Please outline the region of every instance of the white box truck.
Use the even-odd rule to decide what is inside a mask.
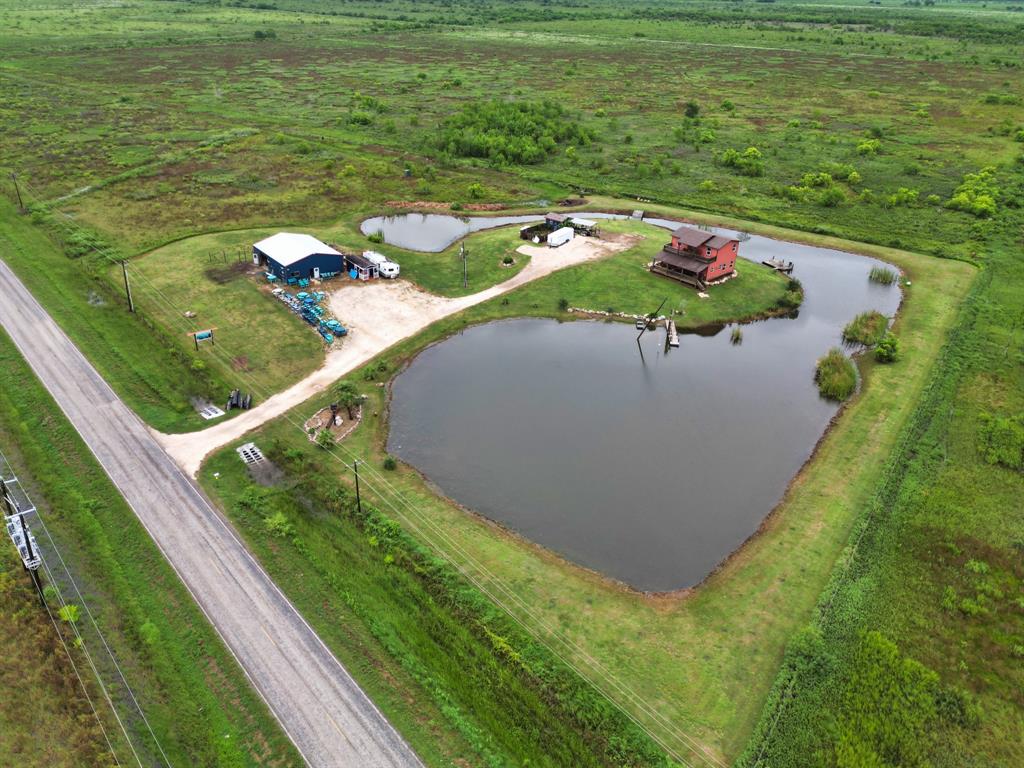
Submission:
[[[563,227],[550,233],[547,238],[547,243],[549,247],[558,247],[567,243],[573,239],[575,233],[572,227]]]
[[[378,252],[368,250],[363,252],[363,257],[377,266],[379,275],[384,278],[392,279],[398,277],[400,273],[400,267],[398,263],[388,260],[386,256]]]

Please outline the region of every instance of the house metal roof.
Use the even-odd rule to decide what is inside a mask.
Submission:
[[[712,233],[685,226],[681,226],[672,232],[672,236],[677,239],[684,245],[692,248],[696,248],[700,247],[716,236]]]
[[[707,242],[706,245],[714,249],[719,249],[732,242],[735,239],[719,235],[717,235]]]
[[[668,250],[663,250],[654,260],[676,268],[699,274],[707,268],[710,262]]]
[[[558,222],[564,222],[570,217],[566,214],[558,213],[551,212],[546,214],[545,218],[547,221]]]
[[[312,236],[307,234],[281,232],[253,244],[255,248],[282,266],[289,266],[313,254],[328,254],[342,256],[339,252]]]

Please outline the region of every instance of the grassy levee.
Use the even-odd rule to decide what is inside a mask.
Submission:
[[[871,497],[859,508],[855,534],[810,620],[790,646],[760,724],[741,762],[748,766],[805,766],[809,755],[826,765],[855,758],[881,765],[1019,765],[1024,758],[1024,723],[1019,715],[1024,679],[1019,659],[1024,655],[1024,571],[1019,554],[1024,548],[1024,476],[1020,475],[1024,440],[1004,436],[1006,453],[990,456],[985,422],[992,416],[1008,418],[1024,409],[1020,299],[1024,276],[1013,234],[1020,218],[1007,215],[1003,234],[991,245],[986,273],[973,290],[908,427],[892,453]],[[880,637],[891,644],[885,653],[876,653]]]
[[[107,272],[101,256],[93,254],[73,260],[64,255],[47,235],[5,197],[0,197],[0,255],[62,328],[127,403],[148,423],[158,429],[172,431],[198,428],[203,422],[189,402],[189,396],[217,394],[218,399],[224,390],[206,371],[193,369],[192,359],[172,335],[176,331],[161,314],[141,312],[133,316],[127,311],[124,296],[118,293],[113,284],[98,276]]]
[[[301,760],[266,707],[166,561],[57,406],[32,373],[6,334],[0,332],[0,444],[28,490],[73,574],[172,765],[269,766],[301,765]],[[117,675],[100,653],[95,659],[132,733],[133,742],[148,765],[163,759],[140,718],[130,712],[126,691],[117,684]],[[57,754],[75,755],[80,745],[60,739],[65,730],[57,727],[45,734]],[[5,666],[24,663],[27,677],[39,672],[22,654],[6,654]],[[77,717],[81,707],[70,702],[63,711],[65,717]],[[69,602],[81,603],[67,585],[60,586]],[[122,765],[132,760],[125,746],[118,751]],[[84,632],[90,632],[83,608],[81,623]],[[45,546],[46,542],[38,526],[36,535]],[[91,646],[94,652],[101,647],[97,639]],[[101,714],[110,722],[109,710]],[[4,700],[18,698],[5,693]]]
[[[496,583],[512,591],[531,609],[527,613],[497,593],[517,617],[536,630],[542,622],[576,646],[568,655],[577,665],[589,654],[657,711],[673,713],[672,724],[723,760],[737,757],[754,725],[791,633],[806,621],[850,533],[856,508],[870,496],[888,453],[905,425],[975,271],[970,265],[875,247],[871,252],[905,269],[914,279],[896,326],[905,342],[906,360],[888,367],[861,360],[866,387],[848,406],[761,532],[693,593],[643,597],[585,571],[443,499],[415,471],[402,466],[385,477],[398,493],[385,492],[378,478],[369,475],[363,488],[385,513],[402,522],[412,535],[462,564],[494,594]],[[539,313],[559,316],[556,299],[581,278],[572,274],[582,266],[562,272],[436,324],[418,337],[399,344],[351,377],[369,395],[367,420],[337,449],[347,459],[350,453],[382,466],[386,433],[386,390],[373,384],[385,381],[423,346],[473,322]],[[332,471],[293,424],[277,421],[255,436],[258,444],[287,446],[277,451],[309,451],[317,468],[290,466],[287,490]],[[205,465],[201,478],[213,494],[228,475],[244,490],[241,464],[228,448]],[[291,506],[288,517],[303,535],[341,547],[343,537],[318,514],[305,513]],[[681,754],[692,757],[685,739],[634,707],[630,711]],[[235,511],[236,524],[247,527],[254,547],[273,545],[272,535]],[[301,580],[280,571],[274,573],[287,591],[305,589],[306,569]],[[330,398],[326,395],[292,412],[298,423]],[[812,242],[827,239],[775,229],[771,233]],[[856,250],[856,244],[829,238],[828,245]],[[431,523],[445,531],[444,542],[429,531]],[[225,499],[230,509],[242,491],[237,489]],[[416,509],[415,515],[397,500],[400,495]],[[221,473],[221,481],[211,480],[214,469]]]

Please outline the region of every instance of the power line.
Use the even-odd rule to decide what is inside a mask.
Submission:
[[[68,580],[75,592],[106,652],[117,671],[123,685],[147,728],[167,767],[172,765],[150,724],[115,655],[110,647],[78,585],[65,561],[38,508],[32,503],[32,508],[41,527]],[[137,761],[141,765],[141,761],[116,709],[82,636],[75,622],[69,621],[91,667]],[[49,581],[55,588],[62,608],[68,606],[48,565],[43,558],[42,565]],[[0,462],[14,474],[12,465],[0,449]],[[15,477],[23,497],[30,501],[27,493]]]
[[[437,537],[462,555],[464,559],[526,614],[569,651],[581,655],[596,677],[626,699],[643,714],[650,718],[704,762],[723,768],[725,764],[705,746],[674,724],[576,643],[535,616],[525,601],[465,550],[428,517],[417,509],[381,476],[382,482],[412,514],[434,531]],[[548,649],[552,654],[607,700],[678,762],[688,765],[682,757],[576,665],[559,653],[507,605],[454,559],[440,543],[433,542],[435,551],[509,616],[516,623]],[[163,303],[178,324],[190,325],[177,306],[142,273],[136,273],[148,287],[157,303]],[[364,481],[370,490],[428,542],[432,539],[407,515],[402,513],[388,497]],[[226,366],[230,368],[230,352],[222,344],[211,352]],[[236,371],[235,375],[247,380],[252,391],[265,394],[249,372]],[[90,248],[113,264],[120,264],[120,260],[93,244]],[[282,417],[305,435],[305,429],[286,412]],[[355,472],[354,468],[329,448],[328,453],[343,466]],[[69,223],[69,227],[83,232],[66,213],[55,211]],[[371,472],[380,473],[365,461],[359,462],[364,466],[370,466]],[[356,457],[347,447],[341,446],[351,456]]]
[[[64,650],[91,710],[99,726],[112,757],[116,765],[120,767],[120,762],[113,747],[104,725],[92,700],[84,680],[79,672],[77,665],[68,647],[58,624],[42,592],[40,590],[40,598]]]

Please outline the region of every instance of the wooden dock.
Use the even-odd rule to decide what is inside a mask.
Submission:
[[[788,274],[792,273],[794,266],[793,262],[786,262],[781,259],[771,257],[762,261],[762,264],[782,273]]]
[[[679,347],[679,340],[675,322],[671,319],[666,319],[666,329],[667,333],[666,342],[669,347]]]

